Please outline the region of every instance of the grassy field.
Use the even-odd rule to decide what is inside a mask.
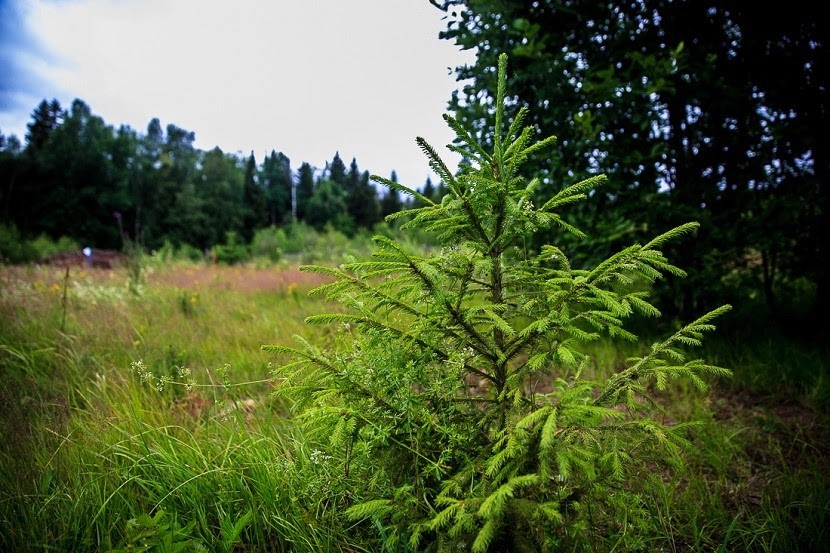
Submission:
[[[140,279],[125,270],[0,266],[0,551],[378,551],[379,543],[370,533],[356,530],[340,511],[352,482],[333,489],[319,450],[296,431],[287,406],[271,397],[270,365],[281,361],[260,350],[262,344],[289,344],[295,333],[321,345],[334,338],[339,329],[304,325],[305,316],[338,308],[306,293],[321,281],[289,264],[258,268],[169,263],[145,266]],[[643,474],[652,493],[632,509],[641,528],[619,521],[626,541],[615,550],[672,551],[824,551],[830,542],[830,431],[828,427],[828,351],[774,331],[735,325],[708,342],[704,357],[734,371],[732,380],[713,382],[709,396],[681,386],[665,394],[666,416],[696,420],[702,424],[687,458],[689,469],[681,478]],[[607,343],[595,345],[599,372],[610,371],[630,352]]]

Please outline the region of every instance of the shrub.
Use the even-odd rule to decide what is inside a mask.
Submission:
[[[661,254],[660,246],[695,230],[693,222],[670,230],[647,243],[631,245],[590,269],[575,269],[561,249],[551,243],[534,252],[526,248],[539,231],[555,228],[583,237],[559,212],[604,182],[602,175],[566,187],[537,207],[532,201],[540,180],[523,178],[519,170],[527,156],[551,145],[552,138],[532,143],[533,127],[521,127],[527,110],[521,108],[508,127],[505,121],[505,56],[500,57],[492,146],[488,149],[455,119],[444,116],[463,146],[455,148],[467,161],[454,176],[426,141],[416,140],[450,192],[438,203],[386,178],[373,179],[413,195],[423,206],[390,217],[412,217],[405,225],[434,232],[444,248],[426,256],[415,255],[390,237],[378,236],[372,260],[332,267],[304,267],[334,279],[315,291],[343,302],[350,312],[311,316],[308,323],[340,325],[339,339],[324,350],[301,340],[299,347],[264,346],[265,350],[292,355],[292,361],[277,370],[278,393],[292,399],[306,436],[320,445],[338,472],[330,487],[351,486],[345,514],[382,540],[386,549],[537,550],[577,549],[611,537],[635,549],[648,531],[643,477],[681,467],[689,423],[663,424],[655,398],[672,380],[682,378],[705,390],[705,374],[726,375],[729,371],[687,358],[683,348],[696,345],[728,305],[704,315],[607,376],[590,374],[586,343],[605,336],[634,340],[623,324],[631,315],[658,316],[645,291],[629,289],[635,281],[653,282],[664,274],[684,275]]]
[[[240,243],[238,234],[233,231],[226,232],[226,240],[225,244],[216,245],[213,249],[214,255],[217,262],[230,265],[240,263],[248,259],[249,255],[248,248],[242,243]]]
[[[36,253],[28,242],[23,240],[17,227],[13,225],[0,224],[0,263],[20,263],[30,261],[36,258]]]
[[[81,249],[77,242],[65,236],[61,236],[56,242],[42,233],[29,243],[35,255],[35,259],[42,259],[56,254],[70,252],[76,252]]]
[[[271,227],[260,229],[255,232],[250,248],[253,256],[266,258],[273,262],[279,261],[282,257],[283,253],[283,248],[287,241],[286,231],[280,228],[271,225]]]
[[[206,257],[205,253],[197,248],[187,243],[184,243],[179,245],[174,256],[179,260],[193,262],[200,262],[205,261]]]

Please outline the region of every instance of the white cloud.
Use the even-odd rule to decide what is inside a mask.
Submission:
[[[442,147],[453,137],[441,118],[452,90],[458,86],[448,69],[471,58],[437,35],[443,28],[442,13],[423,0],[311,0],[300,2],[239,0],[231,3],[206,0],[82,0],[56,2],[36,1],[25,10],[31,30],[62,62],[31,65],[54,88],[40,95],[67,103],[78,96],[111,125],[128,124],[143,132],[152,116],[195,132],[198,146],[206,150],[217,145],[227,152],[255,152],[259,162],[272,148],[288,155],[296,169],[303,160],[320,167],[339,150],[347,165],[356,156],[359,167],[386,176],[395,168],[403,183],[420,187],[430,172],[425,158],[415,144],[415,136],[423,136],[454,165],[457,158]]]

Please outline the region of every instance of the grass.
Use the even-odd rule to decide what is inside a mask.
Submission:
[[[361,485],[331,474],[315,445],[297,433],[288,409],[270,396],[269,363],[280,361],[259,350],[262,344],[288,344],[293,333],[322,344],[338,330],[303,325],[304,317],[334,308],[305,294],[316,283],[291,265],[235,267],[165,264],[146,269],[136,295],[128,285],[128,272],[72,269],[68,281],[62,269],[42,267],[0,267],[0,497],[0,549],[7,551],[203,550],[208,551],[374,551],[372,538],[351,527],[339,511]],[[679,385],[662,396],[666,420],[692,419],[699,421],[684,473],[643,472],[644,497],[606,541],[590,541],[601,551],[821,551],[828,542],[830,432],[827,425],[827,351],[774,332],[745,328],[710,339],[704,357],[734,370],[733,380],[713,382],[709,396]],[[611,370],[639,347],[592,344],[598,375]],[[164,377],[173,381],[158,392],[130,368],[139,359],[157,382]],[[187,367],[193,387],[179,375]]]

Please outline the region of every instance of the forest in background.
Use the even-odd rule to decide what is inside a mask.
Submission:
[[[477,52],[476,62],[455,71],[465,85],[450,98],[449,108],[461,122],[486,134],[484,122],[492,110],[495,57],[502,52],[510,54],[515,70],[509,81],[514,109],[528,106],[530,120],[541,136],[557,135],[556,154],[531,160],[524,175],[542,178],[536,200],[542,203],[564,186],[603,172],[609,182],[570,216],[593,238],[586,242],[569,241],[570,254],[586,265],[629,243],[693,219],[702,225],[695,238],[678,245],[669,254],[691,275],[685,280],[670,279],[659,291],[665,312],[683,317],[721,303],[761,305],[776,321],[801,314],[816,318],[828,308],[828,178],[830,157],[816,135],[827,120],[826,29],[814,6],[802,2],[782,14],[761,13],[737,4],[717,2],[546,2],[435,0],[431,3],[447,14],[447,27],[440,37]],[[321,171],[304,162],[295,168],[286,156],[275,150],[258,164],[254,157],[194,148],[195,133],[154,119],[144,133],[107,124],[80,99],[65,110],[56,100],[44,100],[33,112],[24,141],[0,135],[0,203],[4,232],[23,239],[66,236],[84,245],[117,249],[130,241],[149,251],[167,243],[204,250],[232,239],[248,244],[258,229],[301,221],[321,230],[328,225],[351,237],[359,228],[372,229],[384,216],[411,205],[394,190],[380,193],[354,159],[348,168],[338,154]],[[426,182],[421,189],[427,197],[441,198],[443,183]]]
[[[484,131],[497,75],[492,71],[499,53],[509,53],[513,70],[507,84],[516,107],[529,107],[529,120],[542,136],[557,135],[555,154],[531,160],[526,172],[542,177],[541,198],[592,174],[605,173],[609,181],[591,202],[582,203],[572,216],[595,242],[579,245],[585,256],[596,259],[625,245],[690,220],[701,222],[696,238],[675,246],[667,253],[690,274],[661,290],[664,311],[685,315],[726,302],[740,305],[759,303],[779,321],[799,310],[817,315],[828,311],[828,177],[830,173],[830,153],[819,136],[828,119],[827,23],[815,4],[798,0],[779,10],[761,10],[741,2],[652,0],[595,2],[580,0],[519,1],[515,0],[429,0],[447,15],[447,27],[441,36],[465,49],[476,49],[476,62],[457,69],[457,77],[467,83],[450,101],[450,109],[462,123]]]
[[[147,251],[157,249],[167,242],[177,247],[187,245],[202,251],[226,242],[231,232],[242,242],[250,243],[256,230],[300,221],[322,231],[327,225],[351,237],[359,228],[370,229],[385,216],[406,206],[396,189],[381,195],[370,181],[370,171],[360,170],[354,157],[347,168],[338,151],[322,170],[304,161],[295,171],[288,156],[274,150],[258,164],[253,152],[247,157],[222,151],[218,146],[208,151],[194,147],[195,133],[169,123],[164,130],[158,118],[151,120],[144,134],[122,124],[117,129],[95,114],[83,100],[75,99],[67,111],[55,99],[42,101],[33,111],[23,146],[15,136],[0,138],[3,221],[27,238],[43,234],[55,240],[64,235],[84,245],[112,249],[134,244]],[[440,192],[427,178],[423,188],[428,197]]]

